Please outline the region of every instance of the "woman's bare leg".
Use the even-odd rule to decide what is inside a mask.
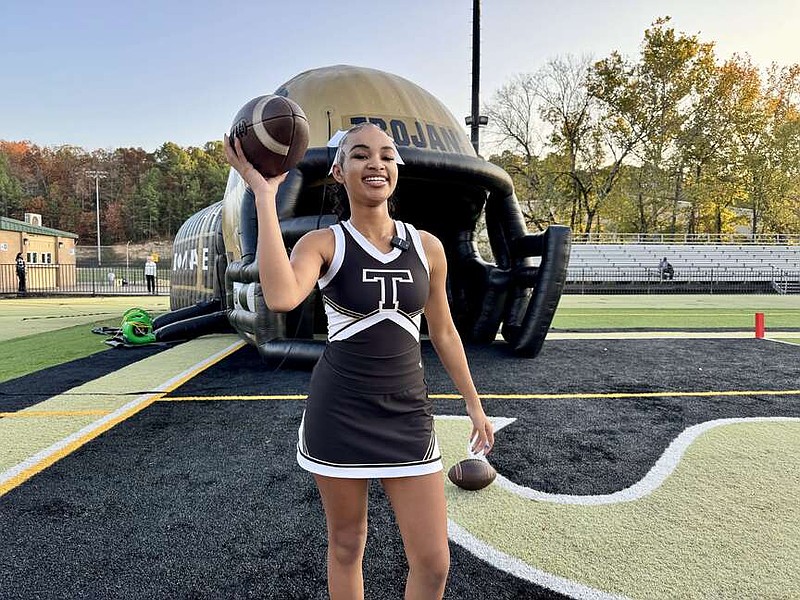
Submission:
[[[388,478],[382,480],[383,487],[392,505],[402,537],[409,566],[409,571],[405,595],[406,600],[429,600],[443,596],[448,575],[450,560],[447,531],[447,515],[442,472],[414,477]]]
[[[362,565],[367,532],[367,504],[368,480],[336,478],[314,475],[321,496],[326,518],[328,538],[327,564],[328,578],[328,588],[331,600],[356,600],[363,599],[364,593]]]

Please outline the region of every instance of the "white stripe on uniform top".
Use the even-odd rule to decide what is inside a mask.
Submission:
[[[418,230],[412,224],[407,224],[406,229],[416,248],[417,253],[428,274],[430,275],[430,269],[426,254],[424,250]]]
[[[322,289],[327,286],[340,269],[343,263],[345,255],[345,238],[341,224],[335,224],[330,226],[335,238],[335,248],[333,257],[330,265],[324,276],[318,280],[318,287]]]

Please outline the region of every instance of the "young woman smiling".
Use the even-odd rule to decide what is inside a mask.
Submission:
[[[258,258],[260,281],[266,305],[275,312],[289,311],[299,305],[319,284],[328,320],[328,343],[313,371],[297,447],[298,464],[313,474],[325,509],[328,537],[328,588],[332,600],[363,598],[362,560],[366,543],[368,480],[379,479],[394,511],[403,541],[409,567],[405,598],[426,600],[443,597],[449,566],[446,507],[441,459],[421,360],[420,325],[424,313],[430,341],[463,398],[473,426],[471,441],[473,451],[489,452],[493,444],[493,427],[485,415],[470,373],[463,346],[452,319],[446,295],[447,264],[442,244],[432,235],[392,218],[388,205],[397,184],[400,156],[392,139],[379,128],[366,122],[347,131],[339,143],[331,174],[345,191],[351,218],[332,226],[304,234],[287,257],[276,211],[276,191],[286,175],[264,179],[245,158],[237,139],[233,149],[225,138],[226,157],[254,192],[259,225]]]

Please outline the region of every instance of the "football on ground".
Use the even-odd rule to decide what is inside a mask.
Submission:
[[[453,465],[448,472],[448,477],[454,484],[463,489],[472,491],[479,490],[484,488],[493,482],[497,474],[495,469],[486,460],[477,458],[470,458],[461,461]]]

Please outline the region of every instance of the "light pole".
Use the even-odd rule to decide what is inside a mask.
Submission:
[[[488,124],[488,117],[479,114],[480,110],[479,102],[480,74],[480,0],[473,0],[472,63],[471,113],[465,119],[466,125],[470,127],[471,135],[471,142],[476,153],[479,154],[479,127]]]
[[[96,191],[96,223],[97,245],[97,254],[98,266],[102,266],[101,259],[100,234],[100,219],[99,196],[99,179],[106,178],[108,174],[106,171],[94,170],[85,170],[85,175],[91,178],[94,178]]]

